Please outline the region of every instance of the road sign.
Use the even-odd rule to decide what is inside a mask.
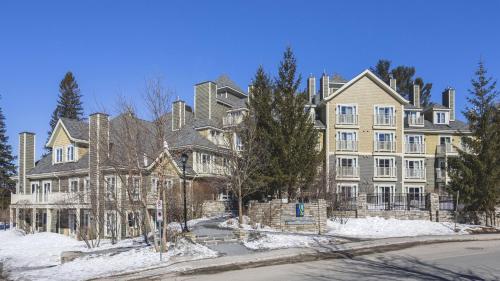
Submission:
[[[162,200],[157,200],[156,205],[157,220],[158,222],[162,222],[163,220],[163,205]]]

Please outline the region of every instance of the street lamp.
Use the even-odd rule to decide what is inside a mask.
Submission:
[[[182,230],[182,232],[189,232],[187,225],[187,209],[186,190],[186,163],[188,159],[188,155],[185,153],[184,152],[181,156],[181,159],[183,167],[183,181],[184,201],[184,226]]]

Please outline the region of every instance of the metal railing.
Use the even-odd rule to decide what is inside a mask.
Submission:
[[[436,169],[436,179],[441,180],[445,180],[446,178],[446,171],[445,169],[437,168]]]
[[[370,210],[428,210],[430,205],[429,202],[429,196],[420,193],[416,194],[408,193],[383,193],[381,194],[367,194],[367,209]]]
[[[406,118],[407,122],[408,125],[413,126],[420,126],[424,125],[424,118],[423,116],[415,117],[410,117],[410,116]]]
[[[355,178],[359,177],[359,167],[355,166],[337,166],[336,171],[336,176],[339,178]]]
[[[425,152],[425,143],[405,143],[405,153],[420,154],[424,154]]]
[[[425,179],[426,173],[425,169],[423,168],[406,168],[405,171],[405,178],[408,179]]]
[[[374,125],[385,126],[395,126],[396,122],[396,120],[395,115],[391,114],[375,114],[374,117]]]
[[[450,154],[457,153],[456,149],[455,149],[451,143],[446,143],[448,144],[443,144],[437,145],[437,153],[440,154]]]
[[[336,117],[336,124],[339,125],[357,125],[358,123],[358,115],[352,114],[337,114]]]
[[[331,206],[333,211],[353,211],[357,210],[357,197],[351,194],[339,193],[333,193],[332,196]]]
[[[336,150],[339,151],[357,151],[358,149],[358,141],[354,140],[338,140],[336,143]]]
[[[377,152],[394,152],[396,147],[395,142],[393,141],[374,141],[374,150]]]
[[[243,115],[228,115],[224,117],[223,118],[223,126],[232,126],[237,125],[241,123],[243,119]]]
[[[384,178],[395,178],[397,175],[395,166],[391,167],[376,167],[375,172],[375,177]]]

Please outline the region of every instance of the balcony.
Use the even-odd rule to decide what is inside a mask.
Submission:
[[[389,126],[394,127],[396,123],[396,119],[394,115],[388,114],[376,114],[374,117],[374,125],[379,126]]]
[[[359,176],[359,167],[354,166],[337,166],[336,169],[336,177],[339,178],[358,178]]]
[[[396,143],[393,141],[374,141],[374,151],[377,152],[395,152],[396,148]]]
[[[224,117],[223,118],[223,125],[224,127],[235,126],[239,124],[243,121],[243,115],[241,114],[237,115],[228,115]]]
[[[405,171],[405,179],[420,179],[424,180],[426,175],[425,169],[423,168],[406,168]]]
[[[336,150],[339,151],[358,151],[358,141],[352,140],[338,140],[336,143]]]
[[[352,114],[337,114],[336,117],[336,124],[339,125],[358,125],[358,115]]]
[[[419,117],[413,116],[408,116],[406,119],[408,125],[411,126],[423,126],[424,124],[424,117],[422,116],[417,116]]]
[[[405,153],[410,154],[424,154],[425,152],[425,143],[405,143]]]
[[[436,168],[436,179],[440,181],[445,181],[446,179],[446,170],[441,168]]]
[[[457,154],[457,151],[454,146],[450,143],[445,143],[447,144],[443,144],[437,145],[437,146],[436,150],[437,154],[441,155],[456,154]]]
[[[396,171],[396,167],[376,167],[375,172],[375,177],[380,178],[396,178],[397,174]]]
[[[12,194],[11,199],[11,204],[71,204],[76,204],[85,202],[86,197],[81,193],[54,192],[48,193],[23,194]]]
[[[202,174],[211,174],[222,175],[226,173],[227,169],[219,165],[211,164],[198,164],[196,170],[197,173]]]

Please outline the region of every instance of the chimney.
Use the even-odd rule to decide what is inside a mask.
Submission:
[[[450,121],[455,121],[455,89],[448,87],[442,94],[442,102],[444,106],[450,109]]]
[[[313,103],[313,99],[316,93],[316,82],[315,77],[311,74],[307,81],[307,89],[309,101],[311,103]]]
[[[104,177],[102,169],[109,156],[109,148],[110,144],[109,139],[109,135],[110,129],[108,115],[104,113],[94,113],[89,116],[89,181],[91,193],[90,200],[91,206],[96,206],[95,212],[98,212],[99,217],[104,217],[104,207],[105,192]],[[99,226],[99,231],[103,231],[103,226]]]
[[[396,82],[397,82],[395,78],[391,77],[393,76],[391,74],[390,81],[390,87],[395,91],[397,91],[397,87]]]
[[[211,119],[216,116],[214,116],[214,112],[216,104],[217,92],[217,86],[214,82],[208,81],[196,85],[194,90],[195,94],[194,101],[194,114],[196,118],[201,119]]]
[[[420,90],[420,86],[417,84],[413,84],[413,87],[411,96],[411,100],[410,102],[416,107],[420,107],[420,94],[421,96]]]
[[[329,76],[325,73],[324,72],[320,80],[320,101],[329,96]]]
[[[35,166],[35,134],[31,132],[21,132],[19,135],[19,173],[18,171],[19,179],[19,190],[15,191],[21,194],[27,193],[27,191],[30,191],[29,184],[26,179],[26,174],[29,170]]]
[[[186,110],[185,109],[186,105],[184,101],[180,100],[176,100],[178,101],[173,102],[172,111],[172,129],[173,131],[181,129],[185,124],[185,114]]]

